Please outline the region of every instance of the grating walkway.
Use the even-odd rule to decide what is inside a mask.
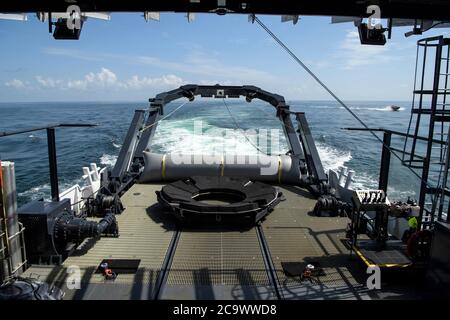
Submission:
[[[120,234],[119,238],[102,238],[96,241],[91,239],[81,245],[72,256],[65,260],[61,267],[33,266],[26,271],[26,275],[37,276],[42,280],[53,282],[62,287],[66,294],[66,298],[85,299],[152,299],[155,282],[160,271],[167,250],[173,235],[173,224],[170,218],[163,214],[155,204],[156,198],[155,191],[160,189],[161,185],[148,185],[134,184],[121,199],[125,208],[123,213],[117,216]],[[140,259],[139,269],[136,274],[119,274],[114,282],[104,280],[101,274],[94,273],[102,259]],[[81,290],[69,290],[66,286],[68,272],[67,268],[71,266],[78,266],[81,270]]]
[[[287,200],[278,205],[276,210],[270,215],[262,225],[276,271],[282,294],[285,299],[368,299],[365,288],[359,283],[365,283],[365,279],[360,277],[366,272],[360,268],[358,261],[349,259],[348,250],[344,245],[345,229],[348,222],[347,218],[335,217],[316,217],[311,214],[315,204],[315,200],[310,194],[299,188],[285,186],[282,191]],[[286,276],[281,265],[285,263],[295,263],[301,265],[302,270],[307,263],[320,264],[325,274],[314,279],[313,283],[308,281],[300,282],[299,278]]]
[[[272,299],[276,297],[268,278],[255,228],[249,230],[233,231],[210,228],[206,230],[198,229],[183,229],[169,274],[162,298],[168,299],[179,298],[180,292],[184,293],[182,298],[189,299]]]
[[[60,267],[46,266],[32,266],[26,271],[25,276],[39,276],[41,280],[56,284],[66,292],[65,299],[151,299],[155,297],[157,279],[164,278],[158,298],[168,299],[276,299],[275,289],[268,276],[267,265],[261,250],[261,243],[255,228],[240,230],[210,228],[198,229],[185,228],[181,230],[170,269],[162,278],[161,271],[167,252],[175,233],[175,224],[171,217],[160,211],[156,198],[155,191],[160,189],[162,185],[134,184],[122,198],[125,210],[118,218],[120,237],[86,241]],[[261,225],[277,276],[275,283],[284,299],[364,299],[368,297],[361,284],[365,279],[358,279],[358,275],[365,277],[365,270],[361,270],[356,259],[349,259],[348,252],[343,243],[346,218],[315,217],[309,214],[316,201],[305,191],[299,188],[283,186],[281,190],[286,197],[266,219]],[[120,274],[114,282],[104,280],[100,274],[95,273],[97,267],[103,259],[140,259],[139,270],[134,274]],[[281,265],[288,262],[300,263],[319,262],[326,273],[313,283],[300,283],[298,278],[286,276]],[[69,290],[66,285],[68,267],[73,265],[81,267],[81,290]]]

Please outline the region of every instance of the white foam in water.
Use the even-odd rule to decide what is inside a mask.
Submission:
[[[50,199],[51,188],[50,184],[46,183],[41,185],[34,187],[22,192],[18,193],[18,197],[24,197],[30,200],[37,200],[43,198],[46,200]],[[104,154],[100,158],[100,164],[104,166],[114,166],[117,160],[118,156],[114,155]],[[71,187],[76,184],[79,184],[83,182],[81,178],[79,178],[69,182],[60,183],[59,188],[60,192],[61,192]]]
[[[327,105],[309,105],[307,106],[315,109],[331,109],[335,108],[335,107]]]
[[[320,142],[315,142],[324,168],[327,173],[329,169],[337,171],[340,166],[348,166],[347,162],[353,159],[349,151],[342,151],[330,146]],[[378,189],[378,180],[370,175],[366,173],[357,171],[353,177],[354,181],[352,184],[352,188],[356,190],[369,189]],[[410,195],[410,192],[402,192],[392,191],[392,194],[405,195],[403,194]],[[352,169],[350,163],[349,167],[350,171]]]
[[[378,180],[373,177],[363,172],[355,172],[354,181],[352,184],[352,188],[356,190],[369,189],[378,189]]]
[[[388,190],[389,199],[394,200],[400,200],[404,201],[409,197],[413,199],[418,199],[418,196],[415,191],[411,190],[398,190],[395,188],[389,185]]]
[[[370,107],[350,107],[351,110],[357,110],[374,111],[380,111],[384,112],[388,111],[391,112],[393,111],[390,105],[385,107],[378,108]],[[401,107],[397,110],[399,111],[403,111],[406,109],[403,107]],[[345,109],[345,108],[341,106],[340,109]]]
[[[40,186],[33,187],[25,191],[21,192],[17,194],[19,197],[24,197],[30,200],[38,200],[42,198],[47,201],[48,200],[50,200],[51,188],[50,184],[48,183],[44,183],[46,184],[38,185]],[[76,179],[76,180],[69,182],[60,183],[59,185],[59,189],[60,193],[66,190],[74,185],[78,183],[81,183],[83,181],[80,179]]]
[[[378,189],[378,179],[364,172],[358,172],[355,172],[354,181],[352,184],[352,189],[356,190],[373,189]],[[389,185],[388,190],[389,199],[394,200],[400,200],[405,201],[409,197],[413,198],[417,197],[415,191],[411,190],[399,190]]]
[[[244,134],[239,130],[228,129],[213,127],[203,120],[202,125],[202,131],[194,132],[194,123],[192,120],[188,121],[182,120],[172,120],[169,122],[162,122],[155,134],[152,145],[152,149],[162,153],[180,153],[203,154],[233,154],[252,155],[260,153],[255,146],[266,153],[267,147],[257,143],[256,131],[252,132],[248,131]],[[283,138],[283,134],[281,131],[277,134],[280,136],[279,145],[271,150],[271,154],[283,154],[287,152],[286,143]],[[247,140],[248,138],[252,143]]]
[[[114,166],[115,162],[116,163],[118,156],[115,155],[103,154],[100,159],[100,164],[108,166]]]
[[[375,110],[380,111],[392,111],[392,110],[391,106],[385,106],[387,107],[379,108],[375,108]],[[398,110],[398,111],[402,111],[406,109],[402,107],[401,106]]]
[[[18,196],[22,197],[26,197],[32,200],[38,200],[38,199],[47,197],[50,192],[50,184],[45,184],[35,187],[33,187],[23,192],[18,193]]]
[[[154,152],[169,153],[217,154],[225,153],[228,154],[242,154],[249,155],[258,153],[255,147],[250,144],[240,132],[236,130],[229,132],[226,136],[222,136],[220,132],[209,126],[204,124],[203,126],[207,133],[205,134],[194,135],[192,122],[190,128],[188,123],[184,120],[171,121],[163,123],[158,129],[155,134],[152,146],[157,146],[153,149],[160,149]],[[335,170],[344,165],[352,159],[350,151],[343,151],[322,142],[315,142],[323,165],[326,172],[331,169]],[[356,173],[354,186],[359,189],[370,188],[376,186],[376,180]],[[287,150],[286,141],[283,139],[279,144],[281,145],[271,154],[284,154]],[[252,136],[246,135],[251,141],[255,141]],[[284,135],[280,132],[281,137]]]
[[[351,153],[348,151],[341,151],[335,148],[320,142],[316,142],[316,146],[324,168],[326,172],[331,169],[332,170],[337,170],[341,166],[352,159]]]

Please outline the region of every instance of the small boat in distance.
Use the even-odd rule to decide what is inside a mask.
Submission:
[[[388,106],[392,111],[399,111],[400,107],[395,105],[392,105]]]

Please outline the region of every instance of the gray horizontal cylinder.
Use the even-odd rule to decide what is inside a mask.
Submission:
[[[144,159],[145,167],[139,182],[149,182],[172,181],[183,179],[194,176],[212,176],[245,177],[255,181],[292,184],[298,183],[300,179],[300,174],[298,162],[295,157],[288,155],[271,156],[263,155],[207,155],[185,154],[160,154],[148,152],[144,152]]]

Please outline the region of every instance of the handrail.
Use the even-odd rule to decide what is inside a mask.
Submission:
[[[85,124],[81,123],[79,124],[65,123],[61,123],[59,124],[54,124],[48,125],[44,127],[38,127],[27,129],[23,129],[7,132],[6,131],[0,132],[0,137],[2,137],[14,135],[31,132],[42,130],[59,127],[94,127],[98,125],[96,124]]]
[[[95,124],[86,124],[80,123],[76,124],[70,123],[56,123],[58,124],[53,124],[42,127],[38,127],[27,129],[23,129],[7,132],[1,132],[0,137],[10,136],[20,134],[42,130],[47,130],[47,138],[48,152],[50,177],[51,191],[52,201],[59,201],[59,191],[57,169],[56,143],[55,134],[55,128],[60,127],[91,127],[98,126]]]
[[[393,130],[381,128],[367,128],[349,127],[345,127],[347,128],[342,128],[343,130],[356,131],[370,131],[387,132],[396,135],[404,137],[410,137],[410,138],[414,137],[413,135]],[[439,140],[433,139],[433,143],[443,144],[442,145],[446,144],[446,141]],[[427,137],[417,136],[416,139],[424,141],[428,141]]]

